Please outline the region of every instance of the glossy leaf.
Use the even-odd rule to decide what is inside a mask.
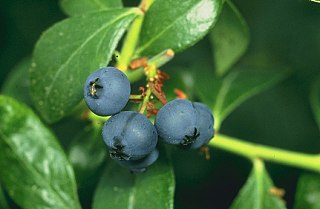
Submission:
[[[104,11],[96,13],[90,13],[82,16],[78,16],[67,19],[55,25],[42,34],[40,39],[37,43],[34,51],[32,67],[30,71],[31,77],[31,91],[35,106],[39,111],[47,122],[55,122],[71,111],[80,101],[83,97],[83,85],[88,75],[99,68],[107,65],[119,40],[130,23],[135,17],[139,11],[136,9],[120,9],[111,11]]]
[[[216,129],[220,129],[219,128],[222,122],[232,111],[242,103],[251,97],[273,86],[288,76],[288,71],[284,70],[259,70],[241,69],[237,69],[226,76],[222,78],[218,78],[214,76],[212,71],[208,71],[208,72],[201,75],[195,75],[199,77],[197,80],[197,86],[200,97],[205,103],[212,107],[215,118],[215,123]]]
[[[30,106],[32,105],[32,100],[30,94],[30,82],[28,74],[28,71],[31,65],[31,58],[25,58],[15,66],[6,79],[3,85],[2,86],[2,93],[3,93],[27,104]]]
[[[317,122],[319,128],[320,130],[320,76],[318,76],[315,80],[313,84],[311,89],[310,100],[311,105],[314,115],[315,119]]]
[[[227,1],[224,7],[217,23],[210,34],[210,37],[214,51],[214,58],[215,68],[217,75],[222,75],[226,73],[238,60],[241,56],[246,51],[249,41],[249,29],[244,19],[241,14],[236,7],[231,1]]]
[[[174,181],[173,170],[166,157],[163,152],[160,152],[160,157],[154,165],[151,165],[145,173],[135,174],[130,173],[129,170],[118,165],[111,161],[108,165],[95,193],[94,200],[93,209],[103,209],[107,208],[128,209],[126,208],[135,209],[147,208],[158,209],[173,209],[173,202],[175,182]]]
[[[9,209],[9,208],[5,195],[2,187],[0,183],[0,208],[3,209]]]
[[[73,170],[64,153],[53,134],[44,126],[40,120],[30,109],[11,98],[4,96],[0,96],[0,167],[5,169],[0,169],[0,180],[8,193],[15,202],[23,208],[42,208],[79,209],[80,207],[78,200],[74,175]]]
[[[260,160],[256,160],[254,164],[254,168],[245,184],[241,189],[238,195],[235,199],[230,208],[231,209],[284,209],[286,208],[283,200],[278,196],[276,191],[280,191],[278,195],[282,193],[281,189],[275,188],[272,181],[269,176],[263,164]]]
[[[78,184],[80,187],[88,183],[88,179],[92,179],[96,171],[101,165],[106,158],[107,150],[103,142],[101,133],[102,133],[101,128],[95,127],[90,125],[80,132],[73,141],[70,146],[69,154],[69,158],[74,169],[76,174]]]
[[[316,174],[303,174],[299,179],[296,193],[294,209],[306,209],[304,208],[313,209],[319,209],[320,207],[320,201],[319,203],[320,197],[320,175]]]
[[[147,13],[145,18],[140,37],[140,46],[137,52],[138,54],[147,55],[154,55],[166,49],[170,48],[177,52],[182,51],[196,43],[200,39],[206,35],[210,29],[215,23],[220,13],[223,2],[222,0],[190,0],[186,1],[182,0],[156,0]]]
[[[92,12],[110,9],[121,8],[122,8],[122,4],[121,0],[60,0],[60,5],[64,12],[70,16],[78,15],[87,13]]]

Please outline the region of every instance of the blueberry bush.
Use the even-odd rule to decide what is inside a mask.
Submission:
[[[123,209],[205,209],[210,208],[251,209],[320,209],[320,142],[319,138],[320,116],[320,79],[319,75],[320,33],[320,5],[318,0],[283,1],[197,0],[67,0],[55,1],[5,0],[0,8],[5,33],[2,37],[0,111],[0,208],[47,209]]]

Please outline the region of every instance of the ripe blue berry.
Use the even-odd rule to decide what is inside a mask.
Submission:
[[[198,137],[191,146],[191,148],[196,149],[207,143],[213,138],[214,134],[213,123],[214,125],[214,119],[211,111],[208,107],[208,106],[202,103],[197,102],[193,102],[195,108],[197,112],[197,125],[199,133],[200,133]]]
[[[196,116],[196,112],[192,104],[189,100],[176,99],[168,103],[161,108],[157,114],[155,121],[155,126],[161,139],[170,144],[180,144],[185,136],[192,136],[195,131],[196,126],[196,122],[195,120]]]
[[[117,163],[123,166],[128,168],[131,172],[138,173],[140,173],[146,171],[146,168],[150,166],[152,164],[157,160],[159,155],[159,151],[156,149],[154,149],[150,154],[143,158],[139,160],[116,160]]]
[[[129,111],[124,111],[114,115],[104,124],[102,133],[103,139],[109,150],[110,156],[111,158],[121,160],[138,160],[143,158],[152,152],[155,148],[157,143],[158,137],[156,129],[147,117],[137,112]]]
[[[167,143],[179,145],[186,148],[197,148],[208,142],[213,136],[213,117],[211,112],[207,106],[203,104],[199,103],[193,103],[188,100],[177,99],[168,103],[160,109],[156,117],[155,122],[155,126],[159,135],[161,139]]]
[[[84,99],[88,106],[91,111],[98,115],[105,116],[112,115],[119,112],[124,108],[127,103],[129,99],[131,90],[129,81],[125,74],[119,70],[113,67],[106,67],[98,70],[92,73],[87,79],[85,83],[84,90]]]

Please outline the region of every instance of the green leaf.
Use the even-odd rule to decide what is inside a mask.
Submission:
[[[64,153],[53,134],[44,126],[40,120],[30,109],[11,98],[4,96],[0,96],[0,168],[0,180],[10,196],[17,204],[23,208],[47,208],[76,209],[80,208],[77,195],[76,186],[73,170]]]
[[[214,76],[213,71],[208,71],[201,74],[199,73],[195,75],[199,77],[196,79],[198,92],[200,97],[202,101],[212,107],[215,118],[215,127],[218,131],[222,122],[233,110],[245,101],[251,97],[275,85],[288,76],[289,71],[285,70],[263,70],[241,69],[237,69],[229,74],[222,78],[218,78]]]
[[[0,183],[0,208],[3,209],[8,209],[10,208],[7,202],[3,189]]]
[[[121,0],[60,0],[60,6],[65,13],[70,16],[85,14],[86,13],[98,11],[110,9],[121,8],[123,7],[122,4]]]
[[[30,85],[29,76],[26,76],[30,67],[31,63],[31,58],[25,58],[15,66],[6,79],[3,85],[2,86],[2,93],[3,93],[16,99],[23,102],[31,107],[32,103],[32,102],[30,94]]]
[[[198,64],[183,68],[173,68],[170,72],[170,79],[165,83],[164,87],[168,100],[169,101],[177,97],[172,91],[177,88],[185,92],[191,100],[199,99],[210,107],[213,111],[215,119],[215,129],[219,130],[222,122],[231,112],[248,99],[261,92],[275,85],[287,77],[289,74],[289,70],[272,70],[240,69],[236,69],[228,74],[224,77],[217,77],[214,72],[208,60],[200,60],[201,66],[200,68]]]
[[[311,105],[315,118],[316,121],[318,125],[318,126],[320,130],[320,76],[318,76],[313,83],[312,88],[311,86],[310,101]]]
[[[284,209],[286,208],[283,200],[270,191],[275,190],[280,190],[275,188],[271,179],[265,169],[263,162],[259,160],[255,160],[254,164],[254,168],[249,177],[247,181],[240,191],[238,195],[235,199],[230,208],[231,209]]]
[[[310,1],[318,3],[320,3],[320,0],[310,0]]]
[[[30,71],[31,79],[31,91],[34,102],[34,104],[47,122],[54,122],[60,119],[72,110],[80,101],[83,97],[83,86],[87,76],[92,72],[108,64],[114,50],[119,40],[130,23],[135,17],[140,10],[134,9],[117,9],[119,10],[106,11],[91,13],[81,16],[76,16],[65,20],[56,24],[45,32],[41,37],[37,43],[34,51],[32,67]]]
[[[96,127],[90,125],[80,132],[73,141],[70,146],[69,154],[69,158],[74,169],[76,174],[78,185],[81,187],[88,183],[88,179],[92,179],[96,171],[101,165],[105,159],[107,151],[103,142],[101,134],[101,127]]]
[[[305,208],[312,209],[320,209],[320,201],[319,203],[320,195],[320,175],[316,174],[303,174],[299,179],[296,194],[295,200],[294,209],[307,209]]]
[[[175,182],[172,168],[163,152],[160,152],[160,157],[154,165],[151,165],[145,173],[137,174],[133,174],[128,171],[128,169],[121,167],[113,162],[109,163],[95,193],[94,200],[93,209],[103,209],[107,208],[128,209],[126,208],[135,209],[147,208],[158,209],[173,209],[173,202]]]
[[[227,1],[223,9],[220,17],[216,25],[211,32],[210,37],[214,51],[213,55],[214,55],[215,68],[217,75],[222,75],[226,73],[238,60],[241,56],[246,50],[249,42],[249,29],[244,19],[241,14],[235,6],[231,1]]]
[[[220,13],[223,4],[223,0],[187,0],[189,1],[181,0],[156,0],[147,13],[142,28],[140,38],[140,46],[137,51],[138,54],[147,55],[154,55],[166,49],[172,48],[176,52],[180,52],[196,43],[200,39],[205,36],[210,29],[215,23]]]

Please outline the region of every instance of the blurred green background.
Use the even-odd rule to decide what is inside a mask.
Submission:
[[[245,18],[250,28],[251,39],[248,50],[238,64],[258,67],[283,66],[293,70],[292,75],[285,81],[273,88],[256,96],[242,104],[223,124],[220,132],[254,142],[292,150],[313,153],[318,153],[320,149],[320,143],[319,130],[312,113],[309,102],[310,87],[315,77],[320,74],[320,4],[310,2],[306,0],[292,0],[244,1],[237,0],[233,1]],[[244,159],[219,150],[211,150],[212,160],[204,161],[202,156],[197,152],[190,152],[177,151],[173,157],[175,166],[177,186],[176,193],[176,208],[187,209],[227,208],[245,181],[251,168],[250,162]],[[47,0],[2,0],[0,16],[1,31],[0,42],[1,49],[0,58],[0,86],[12,68],[24,58],[31,55],[33,47],[41,32],[56,22],[66,17],[59,8],[57,1]],[[297,169],[267,163],[267,168],[276,185],[286,190],[285,198],[288,208],[292,208],[297,179],[302,171]],[[166,72],[170,73],[174,66],[188,66],[188,63],[199,63],[200,69],[202,59],[212,60],[212,52],[208,39],[204,38],[197,45],[178,55],[170,64],[163,67]],[[136,1],[127,0],[126,5],[136,5]],[[194,54],[202,54],[200,60]],[[69,144],[64,140],[62,144]],[[68,135],[67,130],[63,134]]]

